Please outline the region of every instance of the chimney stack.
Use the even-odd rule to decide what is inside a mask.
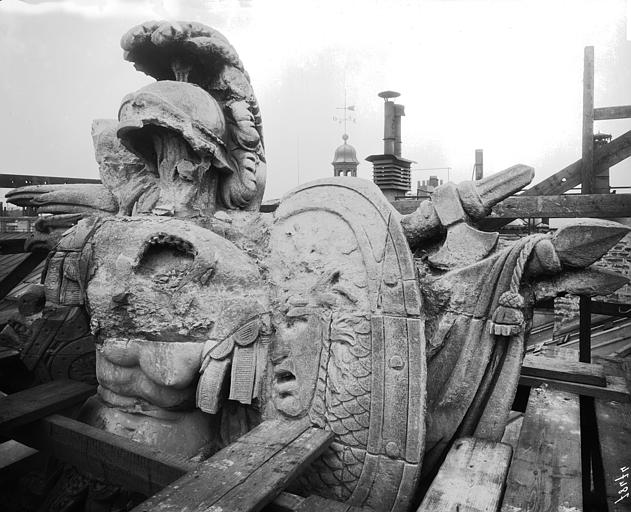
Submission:
[[[474,167],[475,173],[475,180],[479,180],[483,178],[483,149],[475,149],[475,163]]]
[[[405,114],[403,105],[398,104],[391,100],[400,96],[400,93],[393,91],[383,91],[377,95],[384,99],[384,143],[382,155],[371,155],[365,159],[373,164],[373,179],[389,201],[393,202],[396,196],[404,196],[411,188],[410,168],[412,161],[401,157],[402,149],[401,124],[401,117]]]

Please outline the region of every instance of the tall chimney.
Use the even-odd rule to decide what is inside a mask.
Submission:
[[[394,143],[394,155],[400,158],[402,149],[401,130],[401,116],[405,115],[404,110],[404,105],[394,104],[394,134],[395,138]]]
[[[371,155],[365,159],[373,164],[373,180],[389,201],[393,202],[398,196],[403,196],[410,191],[411,185],[410,169],[412,161],[401,157],[402,149],[401,124],[401,118],[404,114],[404,106],[396,103],[392,99],[399,97],[400,93],[393,91],[383,91],[377,95],[384,99],[384,143],[382,155]]]
[[[384,154],[388,154],[392,155],[395,154],[395,134],[396,130],[395,103],[386,99],[384,103]]]
[[[483,149],[475,149],[475,163],[474,167],[475,175],[475,180],[479,180],[483,178]]]

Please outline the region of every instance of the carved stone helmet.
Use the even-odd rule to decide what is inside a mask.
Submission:
[[[222,109],[214,98],[200,87],[190,83],[171,81],[158,81],[142,88],[124,98],[118,113],[119,124],[117,134],[124,146],[132,152],[145,160],[153,161],[153,145],[147,127],[159,127],[169,129],[181,135],[195,152],[201,155],[210,155],[214,166],[226,170],[234,170],[227,156],[225,141],[226,133],[226,123]]]

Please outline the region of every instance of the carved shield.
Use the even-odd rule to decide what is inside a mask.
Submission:
[[[309,415],[313,423],[335,432],[336,438],[331,449],[315,463],[298,485],[313,492],[378,510],[408,510],[415,491],[424,449],[426,380],[425,342],[421,299],[413,257],[399,223],[399,215],[373,183],[355,178],[335,178],[315,181],[296,189],[284,198],[276,212],[271,232],[269,276],[275,287],[277,337],[272,357],[274,378],[271,384],[274,408],[287,416]]]

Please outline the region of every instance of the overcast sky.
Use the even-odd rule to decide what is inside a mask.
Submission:
[[[122,96],[152,81],[121,58],[120,36],[133,25],[152,19],[196,20],[218,29],[234,44],[250,76],[262,110],[268,163],[267,199],[280,196],[298,183],[333,175],[331,162],[335,148],[340,144],[343,127],[333,120],[346,99],[356,110],[347,130],[360,158],[359,176],[371,179],[373,170],[364,157],[382,152],[383,106],[376,93],[388,89],[399,91],[407,112],[402,125],[404,157],[417,161],[416,168],[451,167],[451,180],[470,179],[475,148],[483,148],[487,174],[520,162],[536,167],[536,182],[580,158],[583,48],[594,44],[596,60],[595,106],[631,104],[631,46],[627,34],[627,2],[614,0],[558,1],[250,0],[59,0],[0,0],[0,172],[65,176],[99,177],[89,132],[93,118],[115,118]],[[631,120],[596,122],[596,130],[618,135],[631,128]],[[612,185],[630,185],[628,163],[612,169]],[[427,179],[429,172],[414,171],[413,180]]]

